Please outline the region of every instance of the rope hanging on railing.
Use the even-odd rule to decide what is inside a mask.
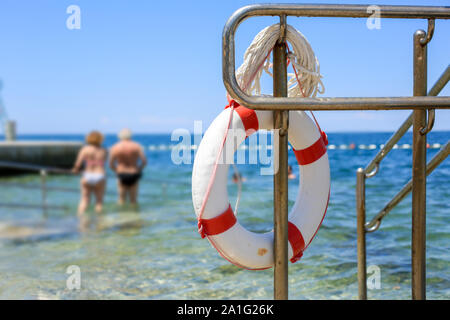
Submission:
[[[286,46],[288,63],[291,63],[294,73],[288,73],[288,97],[316,97],[317,93],[323,94],[325,90],[320,72],[320,64],[306,37],[299,31],[290,25],[286,25]],[[270,56],[275,45],[280,38],[280,24],[275,24],[265,28],[257,34],[253,41],[247,49],[244,55],[244,60],[242,64],[236,72],[236,78],[242,90],[250,95],[261,95],[261,86],[260,81],[263,70],[272,77],[274,76],[270,70],[274,66],[270,61]],[[327,146],[328,140],[326,135],[320,127],[312,111],[311,114]],[[239,201],[241,194],[241,190],[239,187],[238,194],[238,198],[235,208],[235,214],[239,205]],[[289,47],[288,42],[292,43],[292,51]],[[227,97],[230,103],[231,98]]]
[[[315,97],[318,93],[323,94],[325,90],[320,72],[320,65],[309,43],[302,33],[290,25],[287,25],[286,32],[286,42],[287,56],[289,63],[292,63],[294,73],[288,73],[288,97]],[[273,66],[270,62],[270,55],[276,43],[280,38],[280,24],[275,24],[265,28],[257,34],[253,41],[247,49],[244,55],[244,60],[242,64],[236,72],[236,77],[241,89],[250,95],[261,95],[261,88],[260,81],[263,69],[269,76],[273,76],[270,70]],[[209,187],[205,196],[199,218],[200,221],[211,188]],[[321,129],[313,113],[311,112],[312,116],[324,139],[326,144],[328,144],[326,135]],[[235,213],[237,212],[242,189],[238,189],[238,198],[235,208]],[[227,95],[229,106],[234,106],[234,101]],[[291,42],[293,50],[291,51],[287,43]],[[215,175],[210,178],[210,184],[211,186]],[[215,172],[218,163],[216,163],[214,172]]]
[[[324,86],[321,80],[320,67],[319,63],[309,43],[303,34],[290,25],[287,25],[286,34],[286,40],[292,44],[292,51],[288,51],[288,57],[290,61],[297,70],[297,74],[293,73],[288,73],[288,97],[315,97],[318,93],[323,94],[325,91]],[[272,50],[280,36],[280,24],[275,24],[264,29],[256,36],[251,44],[245,52],[243,63],[236,72],[236,78],[242,90],[250,95],[261,95],[261,87],[260,80],[263,70],[271,76],[272,63],[268,59]]]

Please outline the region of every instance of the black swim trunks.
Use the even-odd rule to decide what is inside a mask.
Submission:
[[[139,171],[139,173],[120,173],[117,175],[119,180],[121,184],[125,186],[130,187],[136,184],[139,179],[140,179],[142,175]]]

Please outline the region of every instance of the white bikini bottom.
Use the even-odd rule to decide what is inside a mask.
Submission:
[[[96,185],[104,179],[105,177],[104,173],[96,172],[84,172],[83,174],[83,178],[86,183],[91,186],[95,186]]]

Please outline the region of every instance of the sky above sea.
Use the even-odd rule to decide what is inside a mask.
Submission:
[[[202,121],[204,130],[226,105],[226,94],[222,79],[222,30],[228,18],[239,8],[258,1],[103,1],[71,0],[49,1],[2,0],[0,6],[0,75],[3,85],[0,95],[9,118],[16,121],[18,133],[83,133],[95,129],[105,132],[116,132],[126,126],[139,133],[169,133],[178,128],[193,129],[194,121]],[[369,29],[365,19],[323,18],[304,18],[288,17],[287,22],[303,33],[310,43],[319,61],[325,89],[324,97],[412,96],[412,46],[413,33],[418,29],[427,29],[427,20],[381,19],[380,29]],[[315,113],[322,127],[329,132],[368,131],[395,131],[411,111],[323,111]],[[428,88],[430,88],[449,64],[450,40],[450,21],[437,20],[434,35],[428,49]],[[236,66],[241,65],[244,52],[256,34],[265,27],[278,22],[277,17],[259,17],[246,20],[239,26],[236,36]],[[450,110],[437,110],[435,130],[450,130]],[[80,29],[69,29],[66,24],[71,15],[67,10],[72,5],[79,6]],[[398,1],[388,4],[448,6],[448,1]],[[262,84],[264,93],[271,93],[271,80],[265,76]],[[450,89],[447,85],[440,95],[450,95]],[[339,1],[327,0],[316,3],[340,3]],[[370,4],[382,4],[386,1],[373,0]],[[349,4],[360,2],[348,0]]]

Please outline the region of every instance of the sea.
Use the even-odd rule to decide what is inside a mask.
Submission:
[[[91,224],[87,230],[79,231],[76,211],[79,199],[79,177],[68,175],[49,175],[47,179],[46,209],[42,207],[41,176],[30,174],[0,178],[0,299],[248,299],[273,299],[273,269],[254,271],[241,269],[224,260],[210,244],[198,234],[196,217],[193,209],[191,190],[192,163],[195,149],[189,151],[192,161],[187,163],[173,161],[179,139],[172,140],[171,134],[143,134],[133,136],[145,149],[149,161],[140,184],[139,209],[117,205],[117,183],[114,174],[108,169],[104,213],[98,217],[90,208]],[[358,299],[356,215],[356,170],[367,165],[393,133],[377,133],[328,133],[331,177],[331,192],[328,211],[320,229],[300,261],[289,265],[289,299]],[[383,219],[379,230],[367,235],[368,299],[411,299],[411,194]],[[450,162],[447,158],[427,179],[426,254],[426,293],[428,299],[450,299]],[[412,135],[409,131],[384,160],[377,175],[367,180],[366,191],[367,220],[373,218],[412,177]],[[238,164],[237,168],[245,179],[240,196],[238,219],[248,229],[264,232],[273,229],[273,176],[261,174],[261,164]],[[427,160],[431,159],[450,139],[450,132],[431,132],[428,136]],[[84,135],[21,135],[19,140],[50,140],[83,141]],[[298,189],[299,181],[289,179],[289,203],[293,205]],[[231,169],[228,190],[232,206],[238,197],[238,186],[231,181]],[[106,135],[104,146],[109,147],[118,140],[115,135]],[[290,150],[289,161],[293,166],[294,174],[299,175],[294,156]]]

